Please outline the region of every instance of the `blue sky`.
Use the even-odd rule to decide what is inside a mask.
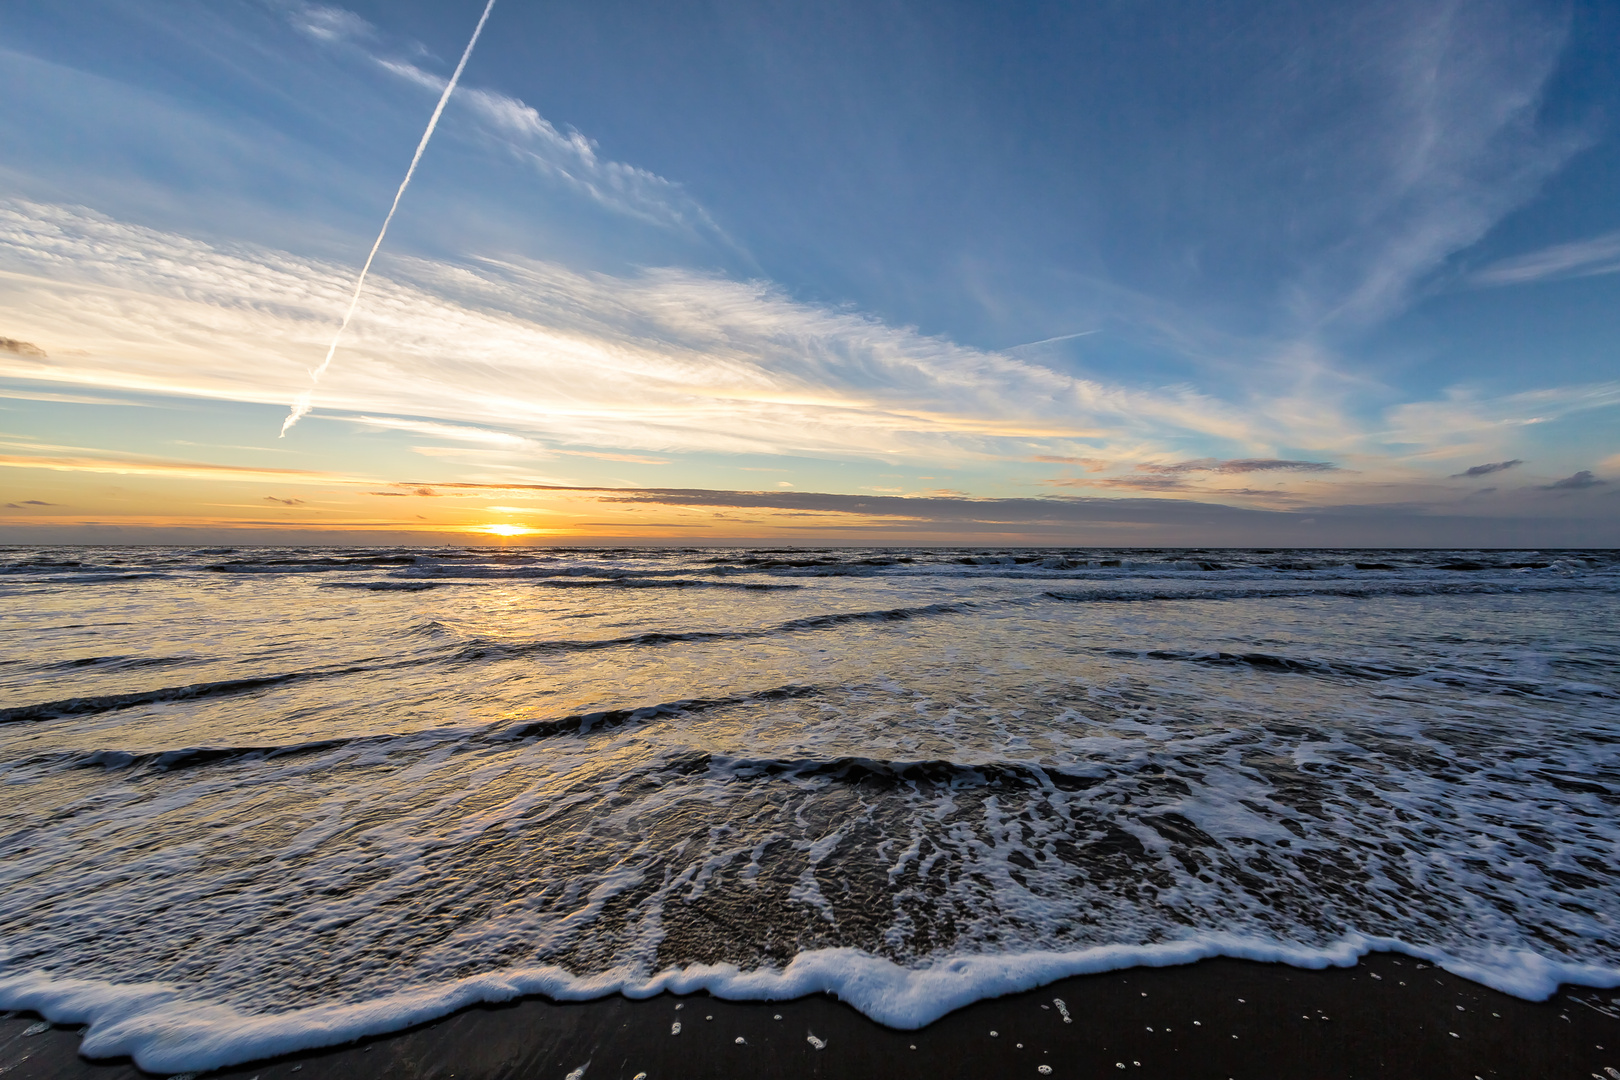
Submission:
[[[570,4],[499,0],[399,211],[310,417],[278,440],[280,420],[319,362],[433,105],[483,6],[476,2],[318,4],[288,0],[24,3],[0,9],[0,478],[0,540],[446,538],[486,529],[539,541],[595,536],[1014,543],[1620,544],[1620,10],[1610,3]]]

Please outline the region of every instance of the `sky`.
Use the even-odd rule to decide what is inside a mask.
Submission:
[[[1426,547],[1620,547],[1620,4],[1500,0],[959,2],[498,0],[392,221],[328,371],[312,384],[418,142],[484,8],[483,0],[74,0],[14,0],[0,19],[0,543],[356,544],[483,543]],[[312,410],[282,435],[289,408],[308,391]]]

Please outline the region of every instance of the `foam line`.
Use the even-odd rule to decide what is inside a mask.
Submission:
[[[0,976],[0,1008],[35,1011],[58,1024],[89,1024],[80,1052],[91,1058],[130,1056],[141,1069],[154,1073],[201,1072],[402,1030],[471,1006],[538,994],[566,1002],[619,994],[639,999],[665,992],[687,994],[704,991],[729,1000],[787,1000],[819,993],[831,993],[875,1021],[899,1030],[915,1030],[975,1001],[1030,990],[1064,978],[1141,966],[1169,967],[1218,956],[1286,964],[1307,969],[1350,967],[1369,952],[1397,952],[1430,962],[1459,976],[1527,1000],[1545,1000],[1563,983],[1609,989],[1620,985],[1620,968],[1552,960],[1526,951],[1505,950],[1489,965],[1454,961],[1441,951],[1392,939],[1353,934],[1322,948],[1220,934],[1209,934],[1179,942],[1104,946],[1079,951],[960,956],[919,968],[907,968],[849,947],[801,952],[785,968],[742,971],[731,965],[695,965],[644,976],[616,970],[582,978],[554,965],[487,973],[357,1003],[322,1005],[267,1015],[251,1015],[222,1005],[191,1002],[169,984],[116,984],[29,972]]]
[[[336,348],[356,309],[366,277],[394,216],[446,105],[460,78],[496,0],[487,0],[486,6],[464,51],[433,112],[381,228],[358,277],[345,315],[330,344],[322,363],[311,373],[311,384],[298,398],[283,423],[280,433],[282,437],[311,409],[313,392],[332,361]]]

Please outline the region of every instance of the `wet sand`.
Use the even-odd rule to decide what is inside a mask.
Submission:
[[[1409,958],[1375,954],[1353,968],[1314,971],[1232,960],[1077,977],[1038,990],[974,1004],[916,1032],[890,1031],[826,996],[779,1003],[729,1002],[703,996],[560,1003],[539,999],[472,1008],[410,1031],[205,1074],[266,1080],[425,1078],[556,1080],[617,1080],[714,1077],[861,1077],[904,1078],[1005,1077],[1348,1078],[1352,1077],[1620,1079],[1620,992],[1566,988],[1547,1003],[1530,1003],[1489,990]],[[20,1015],[0,1020],[0,1075],[6,1080],[117,1080],[144,1075],[128,1061],[90,1062],[78,1057],[76,1029],[58,1026],[26,1034],[39,1018]]]

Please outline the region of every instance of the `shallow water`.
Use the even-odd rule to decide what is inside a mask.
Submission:
[[[537,989],[565,995],[701,986],[743,997],[832,989],[883,1022],[911,1027],[973,998],[1079,970],[1226,953],[1340,963],[1369,948],[1401,948],[1525,997],[1546,994],[1559,980],[1620,984],[1620,552],[1569,552],[87,549],[0,551],[0,896],[0,1007],[36,1007],[95,1022],[86,1046],[186,1069],[398,1026],[472,1000]]]

